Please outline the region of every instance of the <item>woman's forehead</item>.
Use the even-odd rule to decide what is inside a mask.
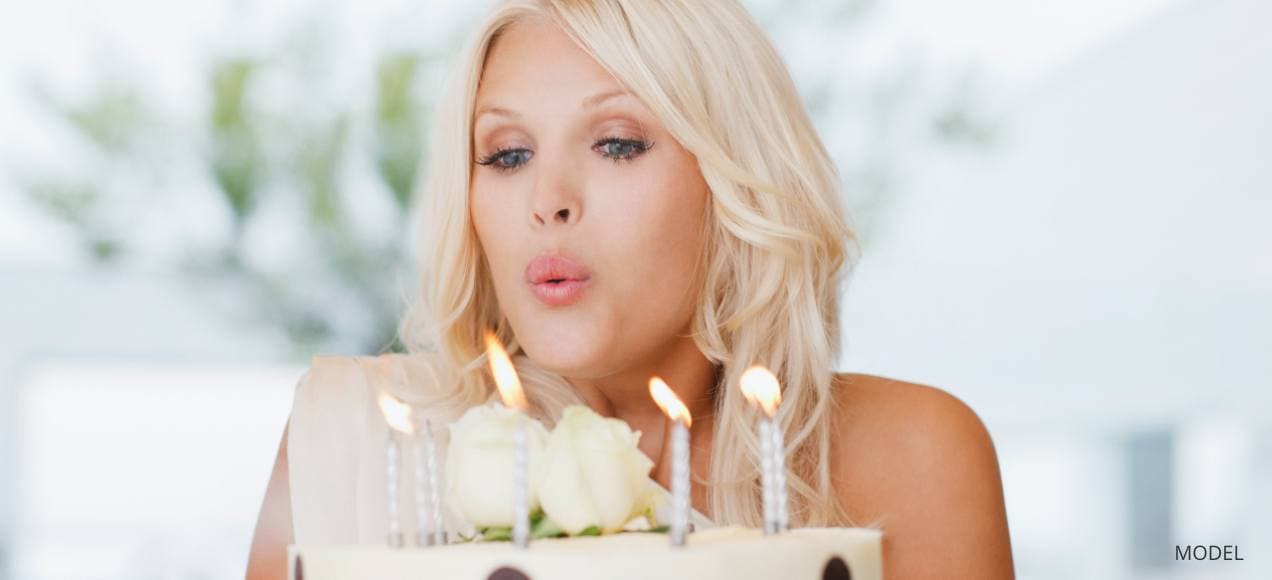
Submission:
[[[579,101],[603,93],[621,91],[622,85],[608,71],[555,24],[538,20],[531,20],[512,24],[504,30],[489,49],[478,88],[478,107],[484,99],[504,100],[532,98],[549,94],[558,99],[572,93]]]

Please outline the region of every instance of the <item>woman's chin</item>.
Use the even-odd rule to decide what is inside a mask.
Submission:
[[[547,371],[569,377],[584,378],[594,373],[600,358],[590,345],[576,345],[565,343],[553,343],[547,341],[543,342],[522,343],[523,348],[528,356],[540,367]]]
[[[598,368],[606,357],[602,356],[603,346],[609,341],[591,333],[563,328],[553,332],[541,331],[534,332],[529,336],[518,335],[519,342],[528,357],[544,370],[569,377],[586,378],[598,372]]]

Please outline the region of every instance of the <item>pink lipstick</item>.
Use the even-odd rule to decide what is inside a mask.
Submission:
[[[536,298],[546,305],[555,307],[566,306],[581,300],[591,278],[591,271],[579,262],[560,254],[545,254],[537,257],[528,264],[525,271],[525,278]]]

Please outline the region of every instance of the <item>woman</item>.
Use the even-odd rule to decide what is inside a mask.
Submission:
[[[667,486],[666,421],[647,393],[649,376],[664,377],[693,412],[693,506],[717,524],[760,524],[754,415],[736,387],[741,373],[754,363],[770,367],[782,382],[793,525],[876,525],[884,531],[884,565],[889,578],[1012,578],[1013,570],[997,460],[988,432],[967,405],[937,389],[874,376],[834,373],[831,366],[839,350],[838,301],[854,238],[841,206],[838,178],[779,56],[737,0],[516,0],[498,5],[467,48],[438,115],[426,190],[430,203],[423,225],[423,292],[403,326],[403,337],[417,355],[363,359],[317,359],[300,387],[263,507],[248,571],[249,578],[280,578],[285,570],[285,545],[294,541],[383,541],[383,533],[366,539],[368,501],[356,498],[353,468],[328,467],[332,457],[359,457],[350,438],[383,442],[382,437],[342,434],[338,425],[368,425],[366,389],[377,382],[450,418],[490,397],[494,387],[484,373],[482,332],[493,328],[516,360],[536,413],[550,425],[563,405],[580,401],[641,431],[640,447],[655,463],[652,478]]]

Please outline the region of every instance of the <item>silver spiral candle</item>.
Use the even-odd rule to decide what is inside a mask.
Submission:
[[[423,547],[435,545],[441,545],[446,543],[441,502],[436,444],[432,432],[430,422],[425,418],[416,422],[422,426],[415,436],[416,466],[415,474],[416,534],[416,545]]]
[[[773,481],[775,510],[774,518],[776,531],[786,531],[789,527],[789,515],[787,481],[785,461],[784,435],[779,423],[775,419],[770,422],[770,430],[772,442],[771,446],[773,459],[772,476]]]
[[[436,442],[432,435],[431,426],[426,420],[425,426],[427,453],[426,461],[428,474],[429,500],[430,510],[433,521],[432,526],[433,537],[432,544],[437,545],[443,545],[447,543],[442,504],[441,499],[439,464],[437,456],[437,447]]]
[[[518,415],[518,426],[514,434],[514,513],[513,540],[516,545],[523,548],[528,547],[529,535],[529,500],[527,436],[524,415]]]
[[[386,442],[385,452],[386,456],[386,482],[388,530],[387,539],[389,545],[396,548],[403,546],[403,536],[399,517],[398,500],[398,479],[400,454],[399,445],[397,439],[391,432]]]
[[[672,448],[673,452],[671,490],[673,501],[673,519],[671,527],[671,541],[673,545],[684,546],[689,524],[691,505],[691,496],[689,435],[687,425],[675,420],[672,433]]]
[[[414,493],[416,520],[416,546],[426,546],[430,544],[431,536],[428,531],[427,494],[427,485],[429,481],[428,466],[426,455],[427,452],[425,442],[427,435],[418,432],[414,440],[415,462]]]
[[[772,422],[769,418],[765,417],[758,420],[758,434],[760,450],[761,468],[762,500],[764,531],[765,535],[775,533],[777,529],[776,493],[775,489],[773,441],[772,434],[773,429]]]

